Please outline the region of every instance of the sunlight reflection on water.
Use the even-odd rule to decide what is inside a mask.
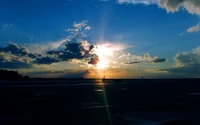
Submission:
[[[104,90],[100,89],[95,89],[92,91],[101,92]]]

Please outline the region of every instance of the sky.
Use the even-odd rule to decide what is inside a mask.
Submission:
[[[15,70],[23,74],[35,78],[77,78],[81,77],[88,78],[103,78],[104,74],[108,78],[199,78],[200,76],[200,31],[200,0],[106,0],[28,0],[0,0],[0,69]]]

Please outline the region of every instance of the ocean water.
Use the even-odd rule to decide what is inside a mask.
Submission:
[[[188,118],[189,117],[200,119],[199,109],[200,101],[199,95],[200,91],[200,86],[196,80],[103,80],[99,79],[91,80],[75,80],[72,79],[68,80],[40,80],[18,81],[0,81],[0,96],[1,100],[0,109],[0,122],[10,122],[22,124],[26,121],[31,122],[42,122],[46,124],[61,122],[58,124],[69,124],[70,121],[74,121],[78,124],[81,123],[95,125],[99,125],[101,124],[106,125],[110,124],[115,125],[123,124],[130,125],[158,125],[164,122]],[[9,119],[11,120],[2,120],[3,118]]]

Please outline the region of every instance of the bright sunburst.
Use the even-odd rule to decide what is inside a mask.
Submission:
[[[105,60],[102,60],[99,62],[98,63],[96,66],[97,69],[101,69],[108,68],[109,67],[109,63]]]
[[[111,48],[106,44],[100,44],[102,45],[98,44],[96,49],[95,52],[99,57],[99,61],[97,65],[96,66],[97,69],[102,69],[110,67],[109,66],[109,64],[113,55],[113,51],[114,52],[112,48]]]
[[[102,69],[109,68],[113,66],[112,64],[114,63],[117,57],[115,56],[117,56],[116,52],[118,52],[124,49],[124,46],[119,44],[118,45],[114,44],[116,45],[110,43],[107,43],[103,44],[99,44],[95,45],[95,46],[90,53],[93,54],[97,55],[98,56],[97,58],[92,60],[92,65],[89,65],[89,68]]]

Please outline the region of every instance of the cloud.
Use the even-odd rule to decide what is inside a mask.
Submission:
[[[93,58],[98,58],[98,57],[95,53],[91,53],[91,51],[96,47],[93,45],[88,43],[87,39],[86,41],[85,39],[87,31],[91,29],[91,27],[87,25],[88,20],[83,20],[83,21],[79,23],[75,22],[74,21],[73,28],[66,30],[71,33],[70,34],[68,37],[60,41],[56,42],[56,44],[50,43],[53,44],[55,49],[53,49],[46,51],[46,54],[57,58],[58,60],[63,61],[69,61],[74,59],[78,59],[84,61],[86,61],[88,64],[92,57]]]
[[[129,60],[129,62],[122,63],[125,64],[135,64],[144,63],[142,64],[149,63],[158,63],[165,62],[169,61],[165,58],[158,58],[157,56],[153,57],[151,57],[149,53],[145,53],[144,56],[140,56],[132,55],[130,53],[123,55],[117,58],[119,58],[123,60]]]
[[[14,43],[9,43],[8,46],[4,47],[0,47],[0,53],[4,53],[7,55],[11,56],[15,56],[18,58],[26,60],[36,65],[44,64],[49,65],[47,64],[57,63],[63,61],[69,61],[74,59],[78,59],[85,62],[89,63],[90,62],[91,64],[91,58],[98,58],[98,56],[94,53],[89,52],[92,51],[95,47],[95,46],[90,44],[85,40],[84,40],[82,32],[86,30],[86,31],[90,30],[90,26],[86,25],[88,21],[83,20],[85,21],[83,21],[79,23],[74,22],[73,27],[74,28],[70,29],[71,33],[68,37],[59,41],[52,43],[46,45],[48,46],[37,46],[37,49],[40,49],[39,53],[40,54],[36,53],[29,52],[28,48],[25,47]],[[72,33],[76,30],[76,34]],[[50,44],[50,48],[48,47]]]
[[[10,52],[12,54],[18,55],[22,55],[23,56],[28,54],[29,52],[27,48],[23,46],[17,44],[11,43],[9,43],[8,46],[4,47],[5,48],[0,48],[0,52]]]
[[[123,63],[126,64],[137,64],[142,62],[125,62],[127,63]]]
[[[37,54],[37,53],[34,54],[29,52],[28,48],[24,46],[19,45],[14,43],[9,43],[6,47],[0,48],[0,52],[3,52],[8,54],[11,53],[9,54],[14,55],[22,58],[23,57],[29,57],[35,59],[33,58],[41,57],[41,54]]]
[[[53,55],[59,55],[63,53],[63,51],[49,50],[51,51],[47,51],[46,54]]]
[[[39,64],[48,64],[57,63],[61,60],[54,58],[53,58],[46,56],[48,57],[37,58],[37,59],[33,61],[33,63],[41,65]]]
[[[0,68],[16,69],[23,68],[31,68],[34,66],[28,61],[30,60],[25,60],[18,57],[14,55],[9,54],[2,52],[0,52]]]
[[[168,60],[165,58],[154,58],[153,60],[146,62],[144,62],[140,61],[142,62],[136,61],[130,62],[126,62],[123,64],[135,64],[144,63],[142,64],[147,63],[157,63],[166,62]]]
[[[167,10],[167,12],[171,12],[173,13],[178,11],[182,8],[183,8],[189,12],[189,13],[193,14],[200,15],[200,1],[198,0],[118,0],[118,3],[123,4],[125,3],[130,4],[143,4],[147,5],[152,4],[156,4],[160,7]]]
[[[63,43],[69,40],[69,38],[67,38],[54,42],[52,42],[48,43],[50,47],[48,47],[48,49],[55,50],[60,48],[58,47],[61,47],[62,43]],[[47,49],[46,47],[42,47],[45,48]]]
[[[90,64],[94,65],[98,64],[99,60],[98,58],[91,58],[89,62],[87,63]]]
[[[180,8],[182,8],[186,9],[189,13],[193,14],[200,15],[200,1],[198,0],[160,0],[159,5],[161,8],[165,8],[167,11],[168,12],[176,12],[180,10]]]
[[[144,5],[156,4],[161,8],[166,9],[168,13],[172,13],[177,12],[181,9],[185,9],[186,10],[191,14],[200,15],[200,0],[118,0],[118,3],[121,4],[146,4]],[[196,24],[198,25],[188,28],[187,31],[188,33],[197,32],[200,30],[200,24]],[[179,35],[181,36],[184,34],[182,33]]]
[[[144,64],[153,63],[160,63],[169,61],[165,58],[158,58],[157,56],[153,57],[151,57],[149,53],[146,53],[142,56],[132,55],[129,53],[127,54],[125,54],[118,57],[118,59],[123,60],[123,62],[122,65],[123,64],[128,64],[126,65],[133,64],[142,64],[140,63]],[[128,61],[126,62],[124,62],[124,61]]]
[[[151,61],[155,63],[166,62],[168,60],[165,58],[155,58]]]
[[[83,21],[79,23],[75,22],[74,22],[73,26],[75,26],[73,27],[77,29],[81,29],[81,28],[86,26],[88,21],[89,20],[83,20]]]
[[[29,52],[28,57],[32,58],[36,58],[38,56],[36,54],[30,53]]]
[[[187,77],[199,77],[200,75],[200,47],[195,49],[191,52],[186,52],[178,53],[174,58],[174,59],[176,63],[177,64],[173,67],[168,68],[164,69],[160,69],[160,71],[166,71],[170,73],[177,74],[180,76]]]
[[[53,77],[54,75],[58,77],[66,75],[66,73],[62,73],[50,72],[49,75],[45,71],[50,70],[54,70],[59,67],[59,71],[62,71],[61,67],[76,69],[78,64],[82,70],[86,68],[91,69],[95,69],[100,65],[104,65],[108,68],[114,69],[118,69],[122,66],[124,62],[129,62],[125,64],[147,63],[151,63],[164,62],[165,60],[164,58],[152,57],[147,53],[142,56],[132,55],[130,53],[126,54],[122,52],[129,47],[134,47],[132,46],[128,46],[121,44],[107,42],[103,41],[103,42],[99,41],[99,43],[94,45],[89,43],[83,32],[88,33],[91,27],[87,25],[87,21],[81,21],[83,22],[73,24],[73,28],[67,30],[70,32],[69,36],[61,40],[54,42],[48,43],[42,46],[38,45],[31,47],[27,47],[12,43],[8,44],[8,46],[0,48],[0,53],[6,55],[0,59],[1,64],[0,67],[9,68],[33,68],[23,71],[25,69],[19,69],[24,72],[29,71],[36,71],[38,68],[38,71],[43,71],[43,76]],[[53,63],[55,65],[48,66]],[[64,64],[68,62],[69,65]],[[126,68],[125,66],[121,68]]]
[[[177,66],[182,66],[193,65],[200,64],[200,48],[197,48],[195,49],[191,52],[185,52],[179,53],[175,56],[174,60],[175,60]]]
[[[71,35],[67,38],[71,39],[75,37],[84,38],[88,36],[88,32],[91,30],[91,26],[88,26],[88,20],[83,20],[83,21],[79,23],[75,22],[73,24],[73,28],[70,28],[65,31],[70,32]]]
[[[197,32],[200,30],[200,24],[196,24],[198,25],[188,28],[187,31],[188,33]]]
[[[145,53],[143,59],[145,60],[152,61],[153,60],[151,56],[148,54],[150,53],[146,53],[146,55]]]
[[[95,54],[90,54],[90,52],[94,47],[94,45],[90,45],[87,41],[76,42],[72,42],[68,41],[62,44],[63,50],[59,51],[52,50],[47,52],[47,54],[56,56],[58,58],[62,61],[68,61],[74,59],[86,59],[91,60],[89,59],[95,57],[97,58],[99,57]]]
[[[91,28],[92,27],[89,26],[85,27],[85,30],[91,30]]]

